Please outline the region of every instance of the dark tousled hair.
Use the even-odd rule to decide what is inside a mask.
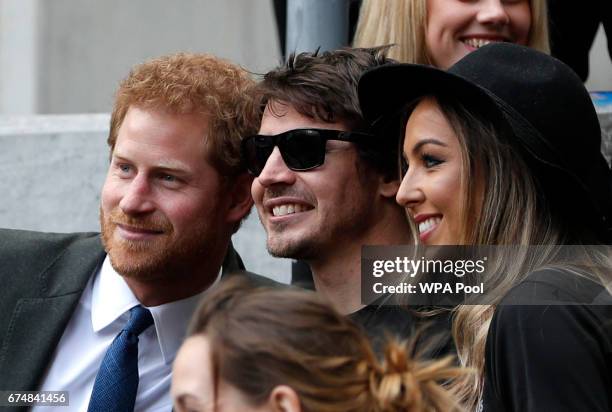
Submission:
[[[369,69],[394,62],[385,56],[391,46],[381,46],[370,48],[344,48],[332,51],[292,53],[283,64],[264,75],[262,81],[257,85],[258,98],[262,106],[268,105],[268,109],[275,115],[283,116],[277,108],[277,104],[291,106],[299,113],[307,117],[329,123],[341,122],[351,131],[373,131],[363,117],[359,103],[357,88],[361,75]],[[375,168],[378,172],[390,178],[398,177],[396,160],[397,152],[394,137],[375,132],[376,137],[370,141],[357,144],[360,157]]]

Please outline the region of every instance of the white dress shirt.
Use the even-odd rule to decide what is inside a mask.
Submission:
[[[86,411],[99,367],[106,352],[112,341],[125,325],[129,318],[129,309],[140,304],[122,277],[115,272],[107,255],[101,267],[89,282],[60,340],[52,359],[52,363],[43,380],[41,391],[69,391],[69,407],[62,407],[61,411]],[[138,353],[139,382],[134,411],[171,411],[172,401],[169,393],[171,381],[171,367],[176,354],[185,336],[189,320],[198,303],[201,293],[185,299],[153,307],[148,307],[154,320],[154,327],[150,327],[139,336]],[[49,407],[34,407],[33,412],[49,412]],[[216,282],[220,279],[220,272]]]

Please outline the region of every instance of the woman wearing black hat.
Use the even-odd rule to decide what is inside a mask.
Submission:
[[[606,245],[612,243],[612,180],[610,170],[600,151],[600,129],[594,109],[580,79],[563,63],[535,50],[509,44],[497,44],[484,47],[465,57],[446,72],[420,65],[390,65],[365,73],[358,87],[364,115],[375,125],[398,117],[398,110],[408,117],[402,144],[405,172],[396,200],[405,207],[421,243],[429,245],[453,244],[476,245],[539,245],[536,253],[502,254],[498,269],[485,280],[488,290],[489,305],[461,305],[455,309],[453,331],[462,364],[479,370],[480,375],[460,388],[468,406],[475,407],[481,400],[486,411],[612,410],[612,299],[609,292],[612,279],[610,248],[562,245]],[[564,265],[551,267],[565,253]]]

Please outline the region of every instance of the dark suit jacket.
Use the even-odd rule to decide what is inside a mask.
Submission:
[[[0,229],[0,390],[36,390],[39,386],[56,347],[90,277],[106,256],[98,233],[54,234]],[[244,269],[241,259],[230,244],[223,266],[223,273]]]

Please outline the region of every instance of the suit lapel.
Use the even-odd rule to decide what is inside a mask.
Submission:
[[[105,254],[97,236],[80,240],[69,246],[50,267],[39,275],[43,296],[20,299],[15,307],[6,335],[0,358],[0,369],[12,371],[5,387],[17,390],[34,390],[38,388],[57,345],[70,318],[89,279],[104,258]]]
[[[222,275],[227,275],[237,271],[244,271],[245,267],[241,258],[237,252],[233,247],[231,240],[222,265],[223,270],[222,271]]]
[[[70,245],[51,266],[39,275],[42,296],[20,299],[14,309],[4,342],[0,352],[0,370],[12,371],[4,386],[13,390],[37,390],[51,360],[56,347],[77,305],[88,280],[104,259],[105,253],[98,236],[79,240]],[[245,269],[241,259],[230,242],[223,264],[223,275]]]

